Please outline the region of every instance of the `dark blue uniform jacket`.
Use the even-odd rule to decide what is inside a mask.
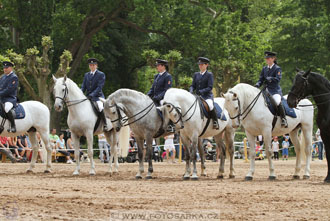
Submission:
[[[104,98],[104,93],[103,95],[102,89],[104,85],[105,81],[105,74],[102,72],[98,70],[97,69],[93,76],[91,73],[92,72],[87,72],[84,77],[83,83],[81,89],[85,94],[86,91],[86,96],[91,98],[92,101],[98,101],[100,96],[101,97]]]

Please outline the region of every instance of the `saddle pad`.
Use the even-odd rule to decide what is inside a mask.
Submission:
[[[223,112],[221,107],[215,102],[214,103],[214,107],[216,110],[217,115],[218,119],[220,119],[224,121],[227,121],[226,116],[223,114],[222,116],[222,112]],[[201,105],[204,115],[208,118],[209,118],[209,114],[206,110],[204,106],[205,105]]]
[[[21,104],[17,104],[17,105],[14,109],[16,114],[15,115],[15,119],[21,119],[25,118],[25,111],[22,105]],[[1,107],[0,110],[0,116],[3,118],[7,118],[4,113],[4,111]]]
[[[290,117],[295,118],[297,117],[296,113],[294,109],[289,107],[286,99],[282,97],[282,101],[281,99],[282,104],[284,107],[286,115]],[[276,113],[275,109],[270,100],[269,97],[265,96],[267,105],[272,114],[275,115]]]

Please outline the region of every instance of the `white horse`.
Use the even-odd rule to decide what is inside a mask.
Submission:
[[[111,157],[109,163],[109,173],[112,174],[112,165],[113,157],[115,160],[115,168],[114,172],[118,172],[118,163],[117,148],[118,142],[124,158],[127,154],[129,142],[129,128],[127,127],[123,128],[119,134],[112,129],[112,130],[105,132],[103,130],[103,122],[101,121],[95,132],[94,129],[97,119],[97,117],[90,102],[77,85],[70,78],[64,77],[56,79],[53,75],[53,79],[55,83],[53,91],[55,98],[54,108],[58,111],[62,111],[65,103],[68,108],[68,116],[67,123],[71,131],[72,139],[74,143],[75,152],[76,168],[72,175],[79,175],[80,171],[80,161],[79,157],[80,141],[80,136],[85,136],[87,140],[88,150],[88,156],[90,160],[91,166],[89,174],[94,176],[95,172],[95,167],[93,157],[93,135],[104,133],[105,137],[111,148]],[[111,129],[112,125],[111,122],[108,120],[107,124]]]
[[[15,119],[16,127],[16,133],[12,133],[7,131],[9,129],[10,125],[9,121],[7,120],[4,125],[4,129],[0,136],[14,137],[23,134],[27,131],[32,147],[33,151],[32,152],[32,156],[30,166],[27,172],[33,172],[33,168],[35,168],[35,164],[37,159],[39,147],[38,138],[37,140],[36,132],[39,132],[41,138],[45,145],[45,149],[47,150],[47,160],[45,173],[51,172],[51,158],[52,150],[49,144],[49,131],[50,113],[48,107],[40,102],[36,101],[28,101],[20,103],[23,107],[25,111],[25,117],[22,119]],[[0,123],[4,119],[0,117]]]
[[[119,131],[123,125],[122,121],[123,115],[127,116],[126,120],[126,124],[129,124],[132,131],[137,142],[139,163],[139,170],[136,175],[136,179],[141,179],[144,171],[143,158],[143,153],[144,141],[146,142],[147,150],[146,155],[148,162],[148,173],[145,179],[152,179],[153,168],[152,163],[153,150],[152,143],[153,139],[159,130],[168,124],[168,120],[163,122],[157,112],[155,105],[151,99],[151,98],[140,92],[128,89],[119,89],[113,93],[105,100],[100,99],[105,103],[104,110],[107,117],[114,123],[114,127]]]
[[[295,110],[297,118],[292,118],[287,116],[288,128],[282,128],[280,120],[278,120],[273,130],[272,127],[273,115],[265,104],[265,100],[262,94],[256,99],[258,94],[262,91],[254,87],[244,83],[240,83],[230,90],[224,95],[225,99],[225,107],[233,120],[233,126],[238,127],[241,122],[244,127],[250,146],[249,157],[250,155],[250,169],[245,178],[247,180],[252,180],[255,169],[255,158],[256,154],[255,147],[255,139],[257,135],[262,135],[264,139],[264,146],[268,160],[270,173],[269,178],[271,180],[276,179],[273,163],[271,157],[272,153],[271,148],[271,144],[272,136],[280,136],[289,133],[291,141],[294,145],[296,154],[296,166],[293,178],[299,179],[299,174],[301,167],[301,151],[304,150],[306,155],[306,162],[304,178],[307,179],[310,177],[310,167],[312,144],[313,114],[313,108],[305,106]],[[311,105],[311,101],[304,99],[298,104],[305,105]],[[300,142],[298,135],[301,128],[302,134],[302,142]]]
[[[225,158],[225,150],[222,141],[224,135],[227,148],[230,155],[230,172],[229,177],[233,179],[235,175],[233,163],[234,157],[234,139],[235,131],[231,124],[228,113],[223,107],[224,105],[224,98],[215,98],[215,102],[223,109],[223,113],[227,119],[226,121],[218,120],[219,124],[219,130],[213,129],[213,122],[209,123],[205,132],[203,135],[201,135],[207,123],[207,117],[202,118],[200,108],[196,97],[187,91],[182,89],[171,88],[166,93],[163,100],[163,107],[165,110],[165,116],[169,117],[176,124],[178,128],[184,128],[180,130],[180,134],[182,141],[186,148],[186,170],[184,175],[184,179],[190,179],[190,162],[193,161],[193,172],[191,178],[194,179],[198,179],[196,165],[196,150],[197,152],[199,138],[214,137],[218,148],[220,150],[221,162],[220,164],[218,178],[223,178]]]

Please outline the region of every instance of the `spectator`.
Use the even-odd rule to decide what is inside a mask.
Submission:
[[[272,149],[274,154],[274,158],[275,160],[279,160],[279,145],[278,138],[279,137],[275,136],[272,143]]]
[[[66,147],[64,137],[64,133],[60,133],[59,139],[57,141],[57,148],[59,153],[61,153],[66,156],[66,157],[67,162],[65,163],[71,164],[73,163],[70,157],[70,152],[66,151]]]
[[[50,145],[53,150],[53,152],[56,152],[56,145],[57,141],[59,138],[56,134],[56,130],[57,129],[53,128],[50,135],[49,134],[50,141]]]
[[[285,138],[283,142],[282,143],[282,160],[286,159],[287,161],[288,159],[288,153],[289,155],[288,149],[290,145],[289,140],[289,136],[285,136]]]
[[[104,163],[105,162],[104,157],[104,151],[106,155],[106,162],[109,162],[109,151],[107,145],[108,145],[105,135],[103,133],[98,135],[98,144],[100,153],[99,157],[101,161],[101,163]]]
[[[8,140],[7,137],[0,137],[0,152],[1,154],[5,154],[11,161],[13,163],[15,163],[17,161],[15,157],[14,157],[10,151],[9,146]]]
[[[74,146],[74,143],[71,137],[71,133],[70,133],[67,140],[67,150],[70,154],[72,153],[73,155],[75,150]],[[81,149],[80,151],[80,148],[79,148],[81,161],[85,158],[83,158],[84,153]]]
[[[129,150],[130,152],[138,150],[137,149],[137,145],[136,141],[134,137],[134,134],[131,130],[130,134],[129,143]]]
[[[323,143],[322,139],[320,135],[320,129],[318,129],[315,135],[316,139],[316,141],[318,148],[318,157],[321,162],[323,159]]]
[[[261,160],[265,159],[264,158],[263,154],[262,153],[262,146],[260,145],[260,141],[256,141],[256,159]]]
[[[172,152],[171,159],[172,157],[172,162],[175,163],[175,148],[173,138],[174,140],[174,135],[169,135],[163,138],[165,139],[164,149],[166,152],[166,157],[168,162],[169,162],[169,158],[170,152]]]
[[[17,141],[19,148],[23,149],[22,153],[21,151],[21,155],[24,159],[24,154],[25,152],[26,159],[29,160],[30,158],[30,154],[31,156],[32,149],[28,147],[27,136],[24,134],[21,135],[17,137]]]
[[[15,156],[16,154],[16,159],[17,157],[20,161],[22,159],[21,154],[20,156],[18,149],[20,148],[17,145],[17,137],[9,137],[7,138],[9,146],[9,147],[11,151]]]
[[[175,147],[175,149],[177,156],[175,157],[179,157],[179,155],[178,155],[180,151],[180,136],[179,132],[176,132],[174,135],[174,139],[173,139]]]

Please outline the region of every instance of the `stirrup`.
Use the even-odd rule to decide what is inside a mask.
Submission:
[[[218,122],[214,121],[213,122],[213,129],[219,130],[219,126]]]
[[[288,124],[286,119],[284,117],[281,121],[281,127],[288,128]]]
[[[11,133],[16,133],[16,128],[15,127],[7,129],[8,132]]]
[[[175,132],[175,128],[171,125],[168,125],[166,129],[167,132],[170,133],[174,133]]]

